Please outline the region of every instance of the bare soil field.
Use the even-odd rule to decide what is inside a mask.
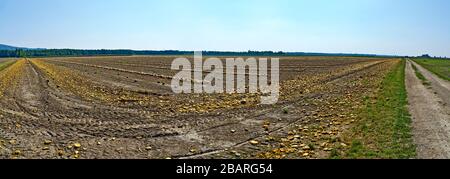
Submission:
[[[0,72],[0,158],[134,158],[143,159],[177,158],[326,158],[349,149],[349,141],[342,137],[359,118],[354,112],[362,107],[363,98],[374,95],[385,75],[401,60],[395,59],[351,57],[291,57],[281,58],[280,65],[281,94],[279,103],[272,105],[259,105],[259,94],[173,94],[170,85],[172,76],[178,72],[169,69],[175,56],[133,56],[129,57],[104,57],[20,59]]]

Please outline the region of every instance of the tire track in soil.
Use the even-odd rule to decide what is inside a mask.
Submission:
[[[111,123],[112,127],[114,127],[111,131],[110,127],[98,128],[92,125],[82,127],[75,129],[72,123],[70,128],[57,127],[63,131],[70,132],[75,131],[85,133],[95,133],[90,137],[98,137],[98,134],[105,135],[109,133],[121,133],[126,131],[120,131],[121,123]],[[52,122],[52,124],[55,124],[55,121],[58,121],[64,118],[62,122],[66,123],[72,119],[66,118],[67,114],[64,113],[71,113],[65,109],[58,109],[57,111],[55,106],[61,106],[66,104],[60,102],[54,101],[48,101],[49,98],[42,98],[41,101],[45,101],[46,103],[55,104],[54,108],[52,107],[48,107],[49,111],[48,110],[42,114],[38,115],[42,118],[47,118],[47,120]],[[22,92],[37,91],[41,92],[50,93],[52,92],[55,93],[54,89],[44,85],[37,89],[39,90],[32,90],[28,89],[36,86],[37,84],[28,83],[30,82],[26,80],[35,78],[28,76],[25,80],[21,86],[26,86],[27,90],[17,91]],[[158,137],[168,137],[178,135],[178,133],[173,133],[155,132],[155,134],[149,137],[155,138]],[[96,122],[94,119],[86,121],[89,116],[79,116],[84,118],[83,123],[92,123]],[[45,79],[43,76],[39,76],[41,79],[39,85],[41,85]],[[29,101],[35,104],[37,100],[32,100],[28,99],[20,101]],[[40,122],[44,127],[49,125],[46,121]],[[34,68],[33,65],[28,64],[27,69]],[[24,104],[25,108],[32,106],[28,104]],[[56,110],[56,112],[62,113],[64,114],[55,114],[52,112]],[[17,96],[26,96],[19,93],[16,93]],[[132,122],[129,124],[135,125],[138,123],[136,122]],[[28,70],[27,74],[34,74],[29,71]],[[42,96],[50,96],[49,94],[45,95],[39,94]],[[32,110],[24,110],[29,113]],[[147,131],[143,131],[142,133],[150,133]],[[107,131],[103,131],[103,129],[110,129]],[[37,112],[42,112],[42,110],[37,110]],[[144,134],[140,136],[145,136],[149,134]],[[82,136],[78,136],[79,138],[84,137]],[[128,136],[121,136],[123,137],[130,137]],[[77,120],[76,118],[71,121]],[[95,113],[99,113],[97,110]],[[134,137],[136,135],[130,135]],[[136,127],[139,128],[144,128],[142,127]],[[54,133],[53,131],[49,133]],[[69,133],[65,135],[70,135]],[[120,136],[116,134],[115,136]],[[39,74],[43,72],[39,72]],[[29,97],[32,95],[28,95]]]
[[[132,72],[124,69],[121,70],[113,69],[106,67],[105,68],[87,64],[78,63],[55,60],[44,59],[45,61],[54,65],[59,66],[63,66],[72,70],[83,72],[93,71],[95,73],[89,76],[89,77],[102,84],[110,86],[114,88],[123,88],[129,91],[137,93],[146,95],[148,94],[156,96],[166,96],[170,95],[172,91],[169,85],[171,80],[172,79],[157,77],[161,75],[154,73],[150,74],[144,74]],[[105,78],[101,73],[97,73],[97,70],[102,70],[106,71],[117,72],[117,74],[114,73],[108,74],[112,76]],[[130,75],[135,76],[131,78],[127,76]],[[133,83],[125,82],[126,81],[133,81]]]
[[[139,64],[128,64],[116,62],[101,62],[103,63],[98,63],[104,66],[122,66],[141,68],[155,69],[168,71],[172,71],[173,70],[169,67],[161,67],[164,66],[170,66],[170,64],[159,64],[159,66],[151,65],[145,64],[147,65]],[[334,66],[307,66],[309,67],[300,66],[284,67],[280,65],[280,71],[282,71],[285,73],[296,73],[305,71],[306,68],[329,68]],[[195,72],[202,72],[208,74],[213,72],[207,72],[203,70],[187,69],[183,69],[178,71],[188,71],[192,73]],[[219,70],[223,72],[215,72],[216,74],[220,74],[225,75],[226,73],[224,72],[226,68],[217,68],[214,70]],[[258,74],[254,74],[246,72],[247,73],[234,73],[237,75],[250,75],[250,74],[258,76],[258,77],[263,75]],[[52,60],[55,62],[60,62],[64,63],[64,61]],[[250,68],[250,70],[257,70],[259,69]],[[270,67],[269,65],[269,70],[271,70]]]
[[[228,126],[234,124],[241,124],[250,120],[240,120],[243,119],[248,119],[253,120],[257,117],[255,116],[250,116],[244,115],[244,117],[240,116],[245,113],[246,115],[247,111],[240,111],[238,117],[232,116],[232,120],[230,121],[237,121],[234,123],[229,123],[226,125],[222,125],[224,126]],[[190,138],[185,136],[195,135],[198,135],[202,133],[207,133],[209,130],[217,128],[217,126],[213,126],[215,127],[201,131],[194,132],[181,135],[177,135],[174,137],[177,137]],[[340,77],[344,77],[360,71],[362,71],[367,68],[369,68],[376,65],[380,63],[381,62],[376,62],[364,67],[363,69],[360,69],[352,71],[349,73],[343,75]],[[276,131],[278,131],[289,126],[289,123],[288,125],[281,128]],[[248,140],[244,140],[243,144],[252,139],[246,139]],[[276,110],[281,111],[280,108],[283,108],[278,106]],[[329,81],[332,81],[337,79],[339,78],[335,78],[333,79],[329,79]],[[261,136],[259,133],[257,136],[254,136],[257,138]],[[273,113],[273,111],[269,111],[265,113]],[[216,140],[209,140],[213,142]],[[262,116],[265,114],[261,115],[261,114],[258,116]],[[207,135],[202,135],[205,136],[209,136]],[[206,151],[210,151],[212,150],[208,150]]]
[[[70,64],[79,65],[84,66],[91,67],[108,70],[121,72],[128,73],[136,74],[146,76],[150,76],[168,80],[170,80],[175,79],[171,76],[154,73],[150,73],[146,72],[136,71],[119,68],[110,67],[106,66],[97,65],[82,63],[72,62],[62,61],[58,61],[58,62]],[[190,79],[192,80],[192,82],[201,84],[205,82],[210,83],[212,83],[207,81],[202,81],[194,79]]]
[[[257,119],[272,113],[280,113],[281,109],[295,102],[286,102],[272,110],[268,107],[258,109],[258,114],[248,114],[248,111],[244,109],[225,115],[220,116],[231,119],[228,124],[218,124],[209,128],[203,129],[195,129],[195,126],[186,126],[182,129],[176,129],[181,122],[172,124],[172,122],[186,117],[186,115],[179,115],[165,120],[159,124],[153,119],[141,116],[142,111],[137,110],[116,108],[111,106],[102,106],[98,104],[93,105],[76,97],[72,97],[62,92],[56,87],[52,85],[43,72],[27,60],[26,71],[26,75],[21,82],[21,88],[15,89],[13,94],[10,94],[17,103],[15,108],[11,108],[17,115],[24,123],[25,133],[40,133],[37,138],[43,139],[48,138],[57,139],[56,147],[61,147],[72,141],[81,140],[85,138],[96,140],[114,136],[123,138],[130,141],[121,141],[133,146],[139,146],[143,147],[149,144],[159,145],[163,148],[171,148],[170,143],[177,143],[180,145],[188,146],[196,143],[189,139],[215,141],[214,137],[206,139],[198,139],[195,135],[205,134],[212,130],[229,126],[230,125],[238,125],[250,121],[250,123],[257,121]],[[123,143],[118,143],[105,146],[99,146],[95,147],[90,145],[94,150],[106,151],[107,155],[93,152],[86,157],[92,157],[103,156],[107,158],[112,158],[116,153],[112,152],[104,148],[119,148]],[[162,151],[151,151],[148,155],[127,153],[124,157],[136,157],[141,158],[152,157],[164,157],[166,152]],[[263,136],[263,131],[259,132],[255,130],[250,132],[251,139],[227,145],[232,146],[237,146],[242,145],[253,139]],[[294,121],[269,132],[274,132],[279,131],[302,119],[292,115],[288,121]],[[328,80],[336,80],[381,63],[377,62],[363,68]],[[215,121],[214,116],[205,117],[199,116],[195,116],[196,120],[207,122],[210,121]],[[147,141],[143,142],[138,142],[134,141],[134,137],[142,137]],[[184,122],[191,122],[193,116],[185,120],[180,120]],[[182,156],[193,157],[185,154],[178,155],[181,159]],[[183,151],[167,152],[175,154]],[[209,153],[213,149],[205,149]],[[169,140],[169,145],[163,144]],[[316,96],[308,96],[307,98],[313,98]],[[201,141],[198,145],[204,145]],[[202,122],[196,124],[201,126]],[[197,132],[190,132],[194,129]],[[206,137],[204,135],[199,138]]]
[[[88,125],[83,128],[90,129],[91,130],[82,130],[91,132],[98,131],[102,131],[102,129],[107,128],[113,127],[119,130],[122,129],[129,128],[129,126],[145,126],[148,120],[146,117],[142,118],[143,112],[137,110],[127,109],[97,104],[93,105],[79,100],[63,100],[61,99],[57,101],[47,102],[52,104],[56,104],[53,108],[58,109],[55,106],[68,106],[66,105],[71,104],[69,108],[59,109],[54,113],[47,113],[43,116],[48,117],[55,117],[55,122],[65,123],[69,123],[73,125],[77,123],[81,126]],[[51,91],[48,93],[52,93],[54,99],[61,95],[68,99],[67,94],[60,94],[63,92],[57,91]],[[71,112],[73,106],[82,106],[80,105],[88,107],[78,108],[76,112]],[[47,84],[45,89],[55,89]],[[122,119],[132,118],[134,120],[124,120]],[[108,135],[108,133],[104,131],[104,135]],[[70,117],[67,113],[72,114]],[[41,76],[41,80],[45,78]]]
[[[305,113],[301,114],[297,114],[294,116],[284,116],[282,117],[278,116],[279,120],[282,118],[283,121],[289,121],[281,126],[280,126],[271,130],[264,134],[255,136],[246,140],[227,147],[225,149],[211,150],[199,153],[194,155],[174,156],[175,158],[184,159],[194,159],[198,158],[211,156],[219,153],[226,152],[226,149],[244,147],[242,146],[248,145],[249,142],[275,133],[280,132],[291,127],[299,122],[303,120],[306,115]],[[246,121],[251,120],[265,118],[271,114],[281,114],[281,109],[294,105],[300,101],[304,101],[308,99],[313,99],[321,96],[320,92],[315,94],[311,94],[305,97],[297,98],[287,102],[279,103],[280,106],[277,106],[276,109],[267,109],[261,114],[256,114],[258,115],[252,114],[243,118],[248,119],[238,123],[241,124]],[[349,76],[354,75],[358,73],[374,67],[386,62],[378,62],[372,63],[362,68],[353,70],[349,72],[343,74],[330,77],[320,83],[331,83],[342,79]],[[227,125],[234,124],[232,123]]]
[[[59,141],[63,141],[61,145],[68,142],[68,140],[72,141],[88,136],[82,133],[86,133],[94,135],[99,132],[104,136],[118,136],[117,133],[126,128],[137,128],[142,131],[150,128],[145,125],[147,118],[139,117],[140,115],[122,111],[115,108],[92,106],[87,103],[79,104],[75,102],[77,100],[65,100],[57,96],[64,96],[64,98],[71,98],[59,92],[48,85],[48,81],[43,75],[31,62],[27,60],[24,70],[24,75],[19,82],[18,87],[10,89],[5,97],[14,102],[9,105],[4,105],[7,109],[3,109],[2,111],[15,116],[14,118],[7,118],[2,122],[17,122],[21,123],[21,131],[15,130],[14,133],[19,133],[28,137],[33,135],[35,139],[19,140],[29,143],[20,148],[31,148],[46,139],[51,138]],[[155,132],[154,136],[170,135],[163,132]],[[2,134],[13,134],[2,130]],[[102,130],[114,127],[115,130]],[[83,106],[85,107],[71,108],[74,106]],[[70,122],[78,121],[79,125]],[[130,118],[134,120],[122,120]],[[14,138],[21,138],[16,135]],[[104,122],[98,120],[108,120]],[[134,134],[125,134],[129,136]],[[151,129],[157,129],[156,127]]]

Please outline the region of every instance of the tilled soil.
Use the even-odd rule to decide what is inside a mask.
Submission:
[[[242,94],[193,94],[173,95],[168,85],[171,80],[165,77],[175,73],[169,70],[171,57],[101,57],[91,58],[22,59],[0,73],[4,88],[0,88],[0,158],[177,158],[326,158],[338,144],[343,151],[347,144],[339,139],[340,134],[349,128],[357,118],[351,111],[357,109],[359,99],[375,90],[376,84],[399,60],[387,59],[353,58],[334,59],[329,57],[295,58],[281,59],[281,98],[279,104],[267,106],[258,105],[258,95]],[[280,151],[287,142],[289,139],[290,151]]]

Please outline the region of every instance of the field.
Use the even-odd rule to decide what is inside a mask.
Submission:
[[[286,57],[281,59],[280,66],[281,94],[279,103],[272,105],[259,105],[259,94],[173,94],[170,85],[172,76],[178,72],[169,69],[174,56],[132,56],[130,57],[105,57],[18,59],[4,68],[0,73],[0,158],[206,158],[299,158],[364,157],[364,155],[352,156],[348,155],[355,142],[351,136],[365,137],[354,130],[365,119],[368,99],[376,99],[382,90],[386,78],[403,62],[397,59],[349,57]],[[0,67],[12,59],[0,61]]]
[[[16,61],[13,59],[0,59],[0,71],[8,67]]]
[[[446,60],[440,59],[442,60],[434,59],[416,59],[415,62],[421,65],[428,70],[432,72],[442,78],[450,81],[450,60]]]

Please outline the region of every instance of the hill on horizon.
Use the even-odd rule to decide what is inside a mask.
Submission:
[[[9,46],[9,45],[0,44],[0,50],[11,50],[22,49],[19,47]]]

